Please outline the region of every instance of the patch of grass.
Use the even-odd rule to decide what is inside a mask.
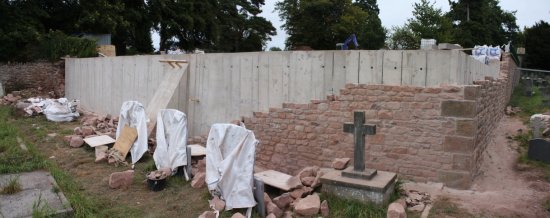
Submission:
[[[520,107],[522,111],[521,110],[520,116],[524,117],[526,116],[528,117],[536,113],[542,113],[549,109],[549,107],[543,105],[543,100],[544,98],[537,87],[533,87],[532,91],[535,93],[530,97],[525,95],[526,91],[525,86],[520,83],[514,90],[510,100],[509,104],[514,107]]]
[[[11,195],[19,192],[22,190],[21,186],[19,182],[19,177],[17,176],[13,177],[8,181],[8,183],[3,186],[1,192],[0,190],[0,194],[9,195]]]
[[[32,212],[32,217],[35,218],[52,217],[52,216],[55,212],[47,203],[47,202],[42,199],[42,195],[41,192],[38,198],[34,203],[33,201]]]
[[[0,106],[0,147],[5,147],[6,149],[0,153],[0,174],[5,173],[15,173],[33,171],[39,169],[43,169],[48,170],[57,183],[59,187],[54,187],[52,191],[57,192],[62,191],[67,198],[73,208],[75,217],[137,217],[141,214],[138,209],[121,205],[114,206],[111,202],[98,199],[85,192],[83,187],[70,175],[62,169],[52,160],[46,158],[39,152],[34,143],[30,143],[26,140],[30,138],[39,143],[46,138],[47,134],[52,132],[52,130],[59,129],[59,124],[48,121],[43,116],[37,117],[14,119],[10,119],[12,112],[11,108]],[[46,208],[38,202],[36,206],[35,214],[39,217],[43,217]],[[19,146],[16,139],[18,136],[23,139],[29,150],[25,152]],[[25,135],[20,133],[25,131]]]
[[[361,202],[356,200],[350,200],[341,198],[334,195],[328,194],[330,195],[321,195],[321,200],[327,200],[330,209],[330,213],[329,217],[363,217],[367,218],[374,217],[386,217],[386,206],[378,206],[374,204]]]
[[[542,178],[543,179],[550,182],[550,164],[549,164],[542,162],[529,159],[527,153],[529,145],[529,141],[532,137],[530,132],[526,133],[520,133],[514,136],[513,139],[518,142],[518,151],[519,153],[517,162],[520,164],[525,164],[531,167],[542,171]]]

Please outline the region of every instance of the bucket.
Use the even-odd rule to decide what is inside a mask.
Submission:
[[[166,186],[166,181],[167,177],[166,176],[159,178],[155,178],[152,176],[150,176],[150,175],[155,172],[152,172],[147,175],[148,188],[152,191],[156,191],[155,192],[163,190]]]

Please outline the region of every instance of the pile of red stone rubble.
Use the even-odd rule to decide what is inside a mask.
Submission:
[[[288,182],[291,188],[290,191],[273,198],[264,192],[264,201],[266,210],[267,218],[288,217],[313,217],[320,216],[325,217],[329,216],[329,209],[327,200],[321,201],[318,192],[321,185],[320,179],[324,174],[323,170],[316,166],[304,167],[300,172],[291,178]],[[193,178],[192,186],[195,188],[200,188],[204,187],[204,172],[205,164],[204,160],[198,160],[193,167],[193,173],[195,173],[195,168],[198,174]],[[225,202],[217,197],[215,197],[210,201],[210,206],[215,211],[205,211],[199,218],[214,218],[218,212],[223,210],[225,206]],[[332,168],[340,170],[345,168],[350,159],[348,158],[336,158],[332,164]],[[241,218],[245,217],[242,213],[235,213],[231,218]]]
[[[101,135],[107,135],[114,139],[116,134],[116,130],[118,123],[118,116],[113,116],[109,115],[105,116],[100,116],[96,114],[84,112],[84,116],[80,120],[81,126],[74,129],[73,135],[65,136],[65,141],[69,142],[71,147],[81,147],[84,143],[83,139],[89,137]]]

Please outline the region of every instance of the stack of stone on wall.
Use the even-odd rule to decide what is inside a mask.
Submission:
[[[351,134],[343,133],[343,122],[352,122],[352,111],[365,111],[367,123],[377,124],[377,135],[367,137],[366,150],[366,161],[367,167],[400,173],[399,176],[417,181],[429,181],[442,182],[451,187],[468,188],[480,165],[481,156],[487,145],[488,138],[501,117],[512,86],[506,77],[497,80],[477,81],[476,85],[462,86],[450,86],[430,88],[405,86],[349,84],[336,96],[330,96],[325,100],[315,100],[308,104],[283,104],[283,108],[271,108],[268,113],[255,112],[252,118],[245,118],[246,127],[252,129],[261,142],[257,150],[256,164],[263,168],[274,169],[292,174],[304,167],[314,165],[328,168],[334,158],[353,157],[353,139]]]
[[[18,91],[30,88],[38,89],[44,93],[52,92],[52,90],[57,97],[64,97],[64,61],[60,61],[55,63],[45,62],[12,63],[0,64],[0,81],[3,85],[6,91]]]

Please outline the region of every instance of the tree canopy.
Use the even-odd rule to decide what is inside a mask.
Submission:
[[[191,50],[196,48],[212,51],[230,52],[263,50],[269,37],[276,34],[275,29],[269,21],[262,17],[258,17],[265,0],[135,0],[131,1],[117,0],[88,0],[84,1],[74,0],[0,0],[0,38],[2,42],[0,46],[0,61],[18,60],[23,61],[32,59],[32,51],[36,49],[42,37],[52,31],[60,31],[64,34],[77,36],[83,33],[98,34],[112,34],[111,42],[117,47],[117,55],[153,53],[151,34],[152,29],[158,31],[160,36],[160,49],[165,50],[174,45],[186,50]],[[56,32],[58,39],[60,34]]]
[[[374,49],[380,48],[384,45],[385,35],[385,31],[382,27],[378,14],[379,10],[375,0],[365,0],[353,2],[350,0],[284,0],[276,3],[276,9],[284,22],[283,27],[289,36],[286,42],[287,50],[299,46],[308,46],[314,49],[335,49],[337,43],[341,43],[352,34],[356,34],[361,48]]]
[[[526,53],[525,66],[531,68],[547,70],[550,70],[550,61],[548,61],[550,54],[550,24],[542,20],[538,22],[533,26],[525,30],[525,45]]]

